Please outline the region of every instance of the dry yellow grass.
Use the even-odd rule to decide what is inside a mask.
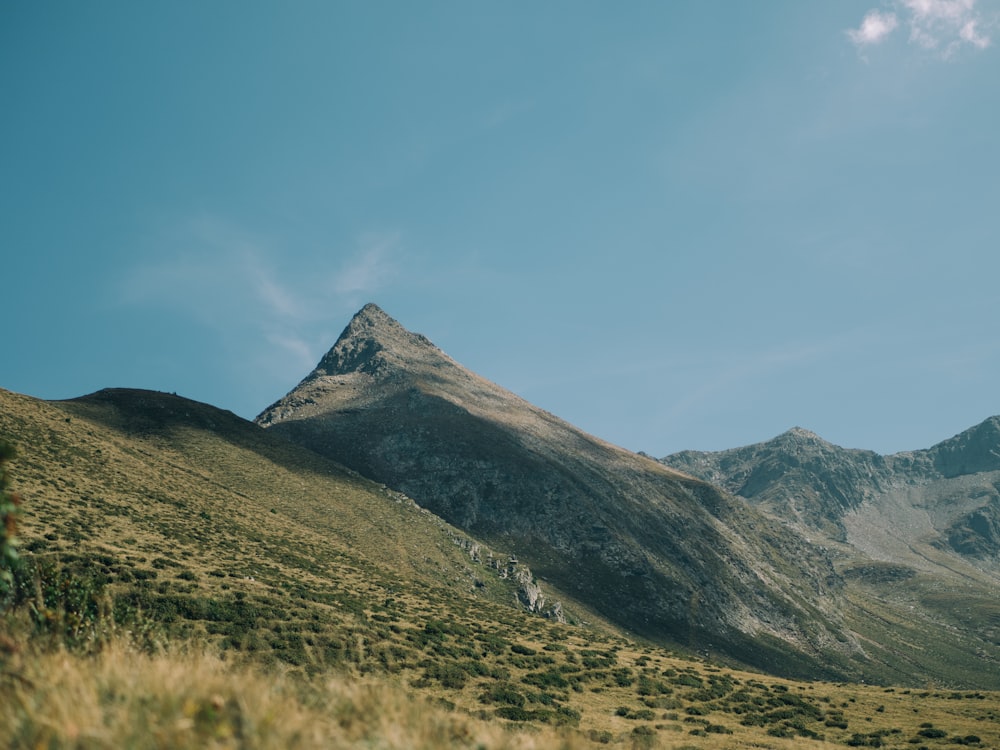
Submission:
[[[0,734],[15,748],[257,748],[261,749],[355,747],[396,749],[458,747],[523,749],[582,746],[583,740],[548,729],[515,732],[497,722],[487,722],[433,705],[388,680],[333,677],[304,682],[280,673],[268,673],[232,665],[207,652],[149,655],[115,642],[95,656],[87,657],[59,650],[16,659],[0,675]]]
[[[303,681],[289,674],[239,666],[199,649],[148,655],[117,639],[93,657],[58,650],[17,652],[0,665],[0,734],[11,748],[276,748],[381,748],[388,750],[467,748],[506,750],[579,749],[597,744],[576,730],[511,725],[482,719],[437,705],[387,678],[322,677]],[[878,737],[878,744],[847,742],[845,737],[821,739],[775,737],[731,721],[735,734],[694,736],[682,720],[658,721],[659,731],[649,735],[620,732],[603,740],[617,747],[729,750],[756,748],[829,748],[831,744],[880,747],[940,747],[962,745],[984,748],[998,748],[995,695],[969,701],[855,686],[786,683],[793,693],[817,692],[829,705],[839,708],[857,730],[850,737]],[[926,733],[931,726],[945,728],[947,737]],[[956,742],[974,735],[979,741]]]

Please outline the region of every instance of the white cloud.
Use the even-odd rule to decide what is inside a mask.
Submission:
[[[860,49],[883,42],[903,22],[909,29],[909,42],[924,49],[935,51],[945,58],[951,57],[962,45],[970,45],[981,50],[991,45],[991,37],[983,30],[984,23],[977,9],[977,0],[896,0],[892,3],[895,10],[883,10],[874,9],[868,12],[857,29],[851,29],[846,32],[851,41]]]
[[[976,0],[900,0],[903,6],[913,13],[914,19],[922,23],[930,21],[945,21],[951,23],[957,23],[961,21],[970,13],[974,11]]]
[[[988,47],[991,43],[991,39],[978,31],[978,22],[975,20],[968,20],[962,27],[959,33],[961,39],[981,49]]]
[[[863,19],[858,29],[849,30],[847,34],[858,47],[881,43],[898,25],[898,19],[894,13],[883,13],[877,10],[871,10]]]

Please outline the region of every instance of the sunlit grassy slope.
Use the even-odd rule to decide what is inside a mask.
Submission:
[[[266,434],[263,430],[226,412],[171,395],[137,391],[113,391],[69,402],[47,403],[3,391],[2,430],[21,447],[13,468],[26,501],[22,530],[24,548],[33,555],[75,564],[107,583],[118,605],[142,609],[180,635],[196,635],[310,670],[346,660],[360,666],[377,656],[363,648],[363,640],[385,645],[385,623],[397,618],[420,620],[450,608],[477,619],[476,606],[512,617],[516,594],[513,582],[499,571],[508,567],[508,556],[475,547],[474,541],[398,494],[363,479],[336,464]]]
[[[164,394],[130,391],[105,392],[72,402],[48,403],[0,390],[0,436],[16,440],[21,454],[12,466],[16,488],[25,499],[21,530],[25,557],[65,568],[100,598],[102,616],[119,621],[67,653],[37,634],[24,606],[0,620],[0,734],[17,747],[574,747],[605,743],[645,746],[725,748],[830,746],[941,747],[957,743],[1000,748],[1000,701],[995,693],[947,690],[934,685],[896,689],[823,683],[798,683],[724,668],[619,637],[574,603],[570,615],[593,626],[556,623],[517,609],[513,586],[469,538],[401,497],[220,410]]]

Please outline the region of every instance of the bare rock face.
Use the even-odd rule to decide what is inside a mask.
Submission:
[[[822,530],[837,538],[843,538],[844,531],[839,521],[843,514],[891,485],[893,480],[891,468],[883,457],[870,451],[844,449],[824,441],[812,432],[796,427],[767,442],[720,452],[684,451],[660,460],[665,464],[709,481],[806,529]]]
[[[556,601],[548,606],[546,595],[528,567],[518,562],[516,557],[508,556],[506,563],[501,562],[502,557],[475,541],[465,537],[455,536],[452,541],[466,551],[473,562],[486,566],[502,579],[509,580],[516,584],[516,604],[528,612],[541,615],[558,622],[567,622],[561,602]]]
[[[739,500],[700,480],[594,438],[462,367],[421,335],[409,332],[375,305],[366,305],[353,319],[333,347],[295,389],[256,418],[261,425],[411,497],[422,506],[497,548],[512,550],[551,585],[634,632],[654,639],[727,654],[744,662],[792,674],[848,675],[861,649],[839,623],[838,580],[825,553]],[[529,608],[546,608],[544,597],[527,568],[517,567],[522,601]]]
[[[1000,416],[994,416],[946,441],[941,442],[923,453],[932,464],[935,472],[943,478],[953,478],[989,472],[1000,471]]]

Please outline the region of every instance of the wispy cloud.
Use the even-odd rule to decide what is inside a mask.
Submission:
[[[176,309],[213,327],[228,326],[234,317],[241,316],[245,320],[301,317],[304,310],[291,291],[280,281],[273,265],[268,259],[268,247],[259,240],[230,226],[214,220],[201,219],[187,225],[168,240],[158,240],[156,250],[159,257],[138,263],[127,270],[121,282],[121,301],[130,305]]]
[[[399,235],[395,233],[370,233],[362,236],[358,242],[359,246],[353,257],[339,268],[334,278],[333,288],[338,294],[371,293],[378,289],[395,274],[395,264],[390,257],[399,244]]]
[[[393,233],[363,235],[345,249],[329,251],[326,257],[315,258],[311,265],[299,258],[290,272],[280,245],[215,219],[198,219],[152,242],[157,257],[144,260],[127,269],[118,282],[117,297],[120,304],[130,308],[163,311],[192,320],[201,330],[212,330],[228,355],[246,357],[246,366],[264,370],[272,377],[286,379],[307,373],[331,342],[330,317],[347,313],[388,284],[395,274],[400,235]]]
[[[909,42],[926,50],[933,51],[944,58],[949,58],[965,45],[981,49],[991,46],[991,38],[985,29],[989,26],[977,9],[977,0],[897,0],[885,10],[873,9],[866,14],[857,28],[846,30],[847,37],[861,50],[883,43],[902,24],[909,29]]]

